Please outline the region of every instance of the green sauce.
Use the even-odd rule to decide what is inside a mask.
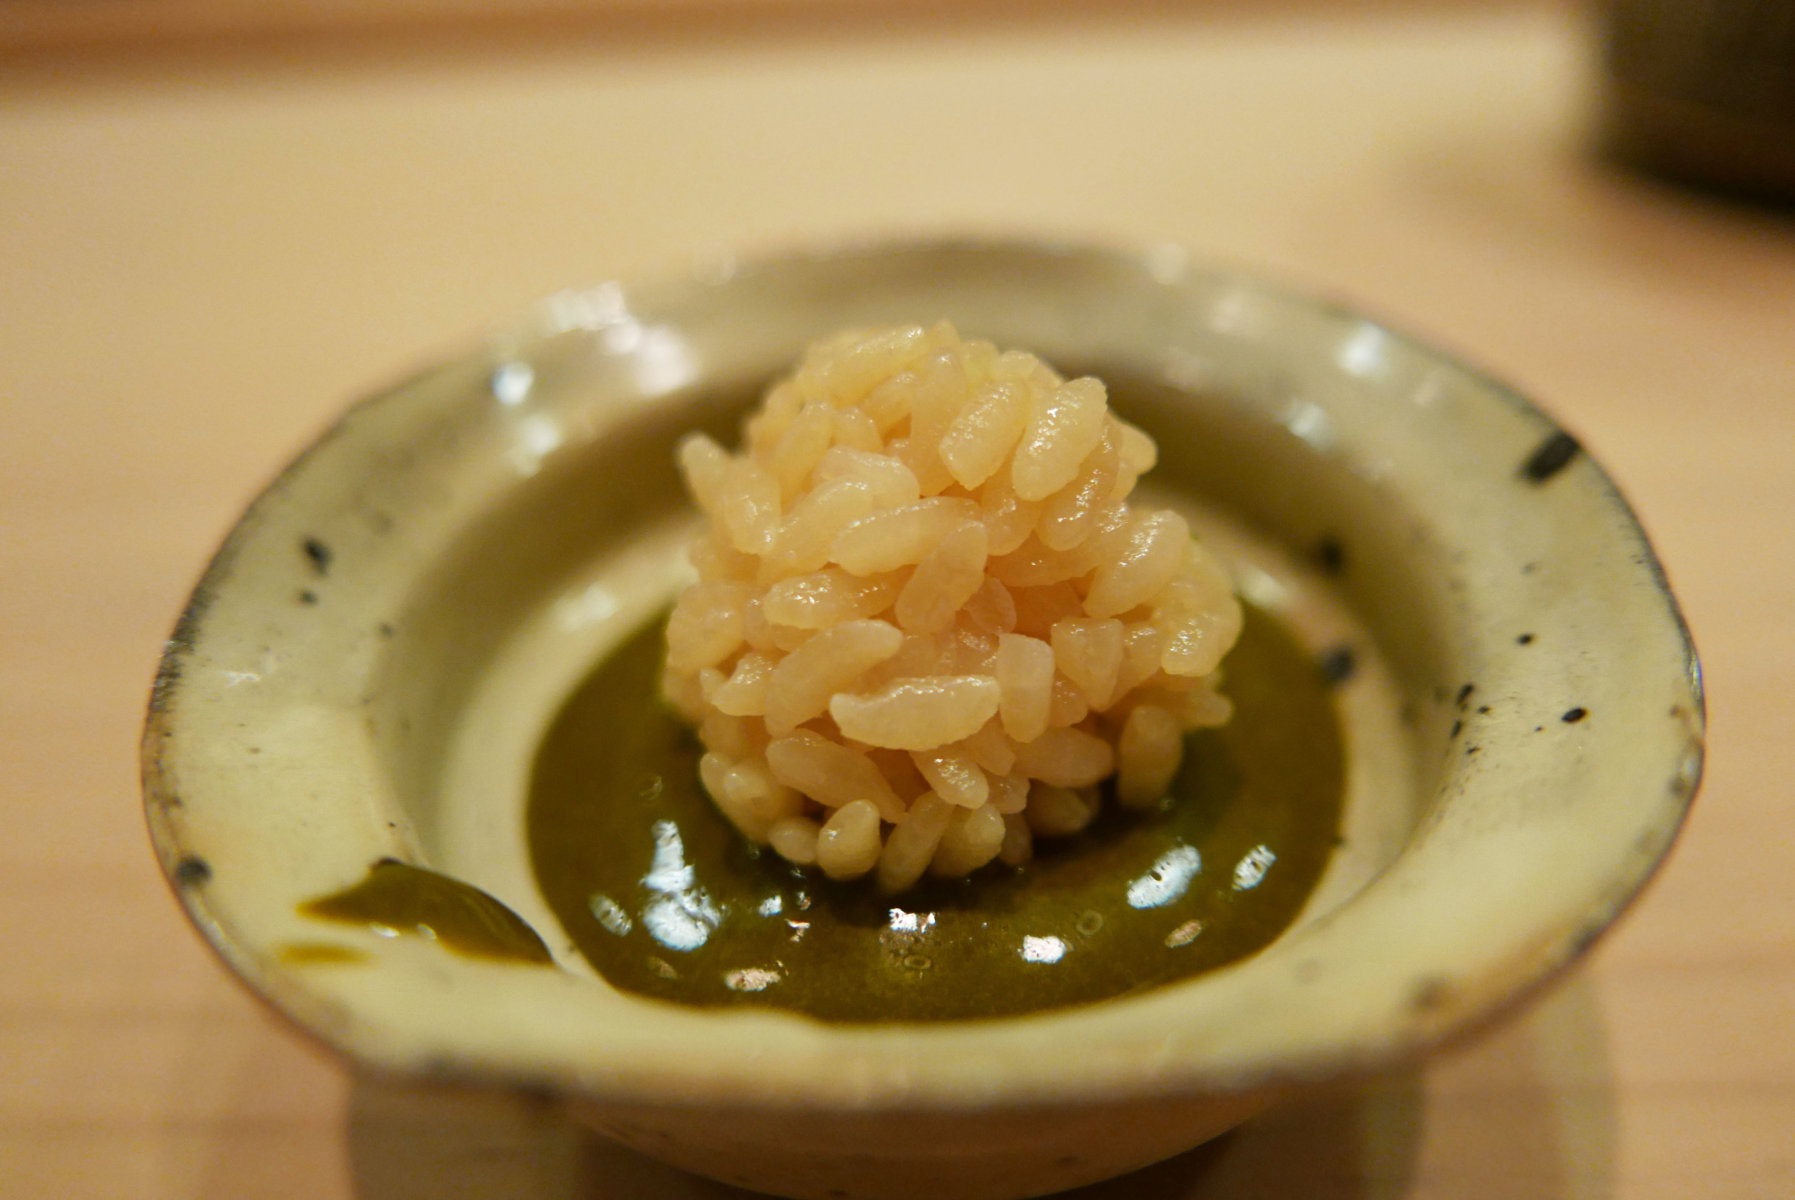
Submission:
[[[473,957],[546,965],[554,960],[533,929],[501,902],[481,890],[442,874],[385,858],[374,864],[363,881],[343,891],[304,903],[299,910],[307,916],[402,934],[427,937],[454,951]]]
[[[302,941],[283,944],[277,952],[282,963],[295,966],[360,964],[369,961],[369,955],[364,951],[327,942]]]
[[[1268,614],[1249,609],[1243,635],[1226,662],[1226,689],[1237,707],[1229,726],[1192,735],[1172,796],[1157,811],[1127,815],[1111,804],[1082,837],[1036,843],[1036,858],[1019,870],[993,865],[962,881],[931,879],[896,897],[881,897],[866,881],[838,885],[748,844],[717,814],[697,781],[698,743],[678,719],[653,700],[663,646],[658,624],[643,630],[606,659],[567,702],[541,745],[526,818],[533,862],[545,898],[587,960],[618,989],[685,1005],[768,1005],[844,1022],[994,1017],[1102,1000],[1212,970],[1263,948],[1293,921],[1320,877],[1338,837],[1344,760],[1337,716],[1315,661]]]

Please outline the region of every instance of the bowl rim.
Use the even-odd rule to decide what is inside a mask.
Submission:
[[[193,589],[168,639],[152,686],[140,750],[146,822],[163,874],[188,917],[223,963],[269,1009],[306,1036],[366,1067],[426,1078],[612,1098],[621,1095],[685,1103],[705,1098],[688,1077],[669,1090],[639,1079],[623,1083],[575,1063],[561,1070],[439,1053],[393,1056],[347,1016],[281,974],[239,942],[206,897],[210,870],[171,815],[183,802],[168,767],[168,745],[178,732],[174,700],[183,687],[183,665],[200,640],[212,603],[252,536],[257,517],[288,490],[297,476],[350,432],[362,414],[387,405],[444,366],[490,353],[495,344],[529,344],[561,329],[555,303],[595,290],[582,287],[538,301],[519,316],[348,406],[268,483],[233,524]],[[1688,686],[1688,744],[1681,774],[1661,792],[1669,832],[1651,851],[1615,865],[1601,910],[1534,947],[1526,962],[1510,963],[1511,984],[1498,994],[1467,995],[1409,1025],[1396,1038],[1342,1046],[1330,1055],[1267,1060],[1227,1069],[1160,1064],[1150,1072],[1098,1072],[1071,1091],[1082,1097],[1124,1098],[1151,1092],[1242,1092],[1296,1085],[1406,1062],[1497,1022],[1557,979],[1637,901],[1673,849],[1699,789],[1705,758],[1705,702],[1697,648],[1662,566],[1629,502],[1599,463],[1589,460],[1595,486],[1632,534],[1659,601],[1673,618]],[[1473,378],[1489,396],[1576,444],[1533,400],[1492,373],[1337,298],[1287,286],[1256,271],[1193,264],[1179,248],[1160,245],[1141,249],[1036,239],[923,238],[855,240],[674,274],[598,285],[682,293],[797,267],[826,269],[886,258],[1003,254],[1091,260],[1144,280],[1203,278],[1245,288],[1312,311],[1374,326],[1400,347]],[[857,1106],[962,1107],[1003,1098],[1022,1103],[1054,1103],[1067,1094],[1036,1079],[1015,1087],[932,1086],[926,1079],[897,1090],[875,1088],[852,1097]],[[794,1107],[840,1104],[839,1089],[799,1089],[754,1096],[754,1103]],[[876,1037],[901,1037],[919,1027],[895,1023],[874,1027]]]

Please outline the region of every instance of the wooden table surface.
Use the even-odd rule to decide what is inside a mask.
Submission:
[[[734,1196],[581,1136],[549,1115],[357,1079],[278,1026],[224,973],[183,920],[151,861],[139,809],[134,742],[155,660],[186,591],[242,503],[345,402],[557,287],[847,236],[953,230],[1172,243],[1338,294],[1456,348],[1543,399],[1621,481],[1656,541],[1704,653],[1712,716],[1709,776],[1686,834],[1646,898],[1565,984],[1519,1019],[1424,1067],[1283,1110],[1223,1142],[1089,1195],[1120,1198],[1767,1198],[1795,1196],[1795,747],[1788,700],[1795,650],[1795,217],[1693,195],[1609,169],[1587,153],[1588,32],[1560,6],[1140,10],[1104,17],[1096,5],[1039,16],[807,18],[688,27],[675,20],[356,44],[342,39],[0,61],[0,1025],[0,1197],[44,1199]]]

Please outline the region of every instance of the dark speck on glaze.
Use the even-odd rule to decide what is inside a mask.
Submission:
[[[1353,649],[1347,645],[1339,645],[1323,653],[1318,661],[1318,667],[1325,681],[1331,686],[1337,686],[1349,680],[1355,672],[1357,663]]]
[[[1556,431],[1542,442],[1530,455],[1521,466],[1519,473],[1522,478],[1534,485],[1543,484],[1561,471],[1580,452],[1580,444],[1569,434],[1561,430]]]
[[[1340,540],[1330,533],[1320,538],[1315,546],[1314,557],[1317,564],[1325,574],[1336,575],[1343,573],[1346,563],[1346,555],[1344,547]]]
[[[317,574],[321,576],[327,574],[332,560],[332,551],[325,543],[314,537],[306,537],[302,543],[302,548]]]
[[[1411,995],[1411,1007],[1418,1012],[1427,1012],[1439,1007],[1445,1003],[1450,993],[1450,984],[1444,979],[1432,978],[1419,981]]]
[[[1566,711],[1560,719],[1565,723],[1570,724],[1582,721],[1588,714],[1588,709],[1579,706]]]
[[[173,873],[174,882],[182,887],[198,886],[209,882],[212,877],[212,871],[207,861],[200,856],[190,855],[180,860]]]

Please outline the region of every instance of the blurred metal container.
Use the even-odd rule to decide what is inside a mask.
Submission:
[[[1606,0],[1603,8],[1604,58],[1604,133],[1612,149],[1625,158],[1675,177],[1728,189],[1795,201],[1795,0]]]

